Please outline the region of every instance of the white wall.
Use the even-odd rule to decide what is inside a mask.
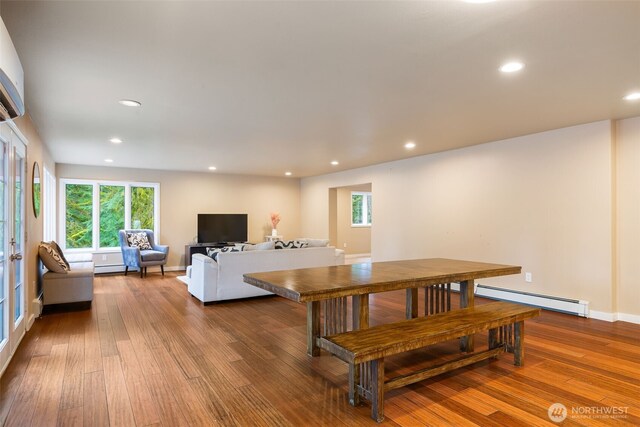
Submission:
[[[640,240],[640,117],[619,121],[616,129],[617,141],[617,225],[617,260],[616,271],[618,282],[617,294],[618,312],[640,315],[640,251],[638,247]]]
[[[38,163],[40,171],[41,183],[44,167],[55,174],[55,164],[46,146],[41,139],[29,115],[14,119],[16,125],[26,138],[28,142],[27,149],[27,173],[25,214],[26,214],[26,261],[25,282],[27,309],[27,318],[30,326],[34,319],[36,309],[32,303],[36,295],[38,245],[43,238],[43,218],[42,209],[37,219],[33,211],[32,183],[34,162]]]
[[[370,181],[375,198],[373,213],[375,225],[372,229],[372,257],[374,261],[428,257],[445,257],[520,265],[533,275],[533,283],[526,283],[523,275],[486,280],[482,283],[543,294],[591,301],[591,310],[613,312],[615,285],[612,280],[613,174],[613,155],[612,122],[604,121],[557,130],[333,174],[303,179],[301,184],[302,234],[318,236],[327,235],[327,189]]]

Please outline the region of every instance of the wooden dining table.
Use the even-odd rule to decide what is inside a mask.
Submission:
[[[369,294],[406,289],[406,318],[418,317],[418,288],[425,288],[425,315],[450,310],[451,283],[459,283],[460,309],[474,305],[474,280],[521,273],[521,266],[497,264],[441,258],[422,259],[361,263],[343,265],[243,274],[245,282],[296,302],[307,304],[307,353],[311,356],[320,355],[317,340],[322,337],[347,331],[347,297],[352,297],[352,330],[367,328],[369,324]],[[473,351],[473,336],[461,339],[461,351]]]

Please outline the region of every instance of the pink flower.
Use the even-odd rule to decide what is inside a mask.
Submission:
[[[280,221],[280,214],[276,212],[272,212],[270,215],[272,226],[273,229],[276,229],[278,224]]]

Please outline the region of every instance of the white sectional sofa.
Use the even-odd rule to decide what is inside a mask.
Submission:
[[[277,249],[219,253],[216,261],[206,255],[198,254],[193,255],[188,287],[190,293],[204,303],[233,299],[267,295],[271,293],[243,282],[243,274],[261,272],[291,269],[338,265],[344,264],[344,251],[329,247],[309,247],[300,249]]]

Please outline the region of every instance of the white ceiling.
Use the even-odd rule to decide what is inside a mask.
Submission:
[[[599,120],[640,116],[640,104],[621,100],[626,93],[640,90],[640,1],[500,1],[481,5],[454,0],[422,2],[294,2],[122,1],[118,2],[72,1],[1,1],[1,12],[25,68],[27,109],[57,162],[105,166],[104,158],[114,159],[113,166],[177,170],[206,171],[208,166],[217,165],[217,172],[281,176],[288,170],[296,177],[316,175]],[[502,76],[497,69],[504,61],[516,58],[527,63],[523,72]],[[116,102],[123,98],[141,100],[142,108],[124,108]],[[418,146],[410,153],[402,147],[406,140],[414,140]],[[125,141],[117,146],[107,140],[116,135]],[[328,164],[337,158],[339,167]]]

